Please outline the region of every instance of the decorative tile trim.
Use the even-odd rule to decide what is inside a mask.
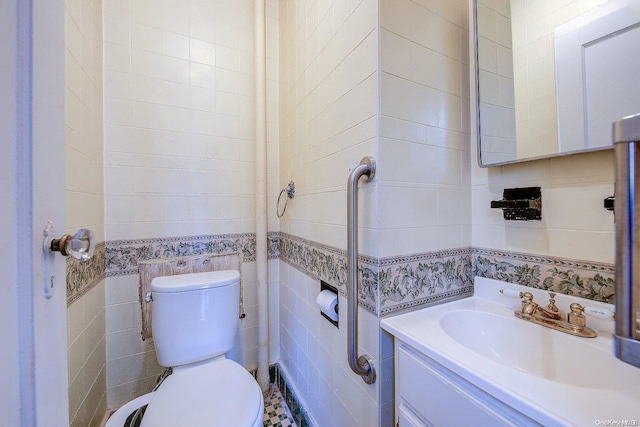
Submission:
[[[615,291],[615,266],[611,264],[582,261],[555,257],[551,257],[479,248],[473,248],[473,257],[474,275],[556,292],[608,303],[614,303]]]
[[[101,242],[96,245],[94,255],[87,261],[81,261],[69,256],[65,258],[66,262],[66,282],[67,306],[69,306],[80,298],[99,283],[105,279],[106,264],[105,263],[105,242]]]
[[[359,305],[377,315],[386,315],[412,307],[420,306],[472,293],[471,248],[452,250],[378,259],[367,256],[359,256],[358,280],[359,284]],[[310,241],[280,232],[280,259],[302,272],[318,280],[323,280],[336,287],[341,295],[346,296],[346,283],[347,277],[346,254],[344,250]]]
[[[346,251],[280,232],[280,259],[305,274],[317,280],[323,280],[338,289],[339,294],[346,296],[347,273]],[[370,257],[359,256],[359,266],[358,279],[360,283],[359,296],[359,305],[373,313],[377,313],[377,277],[376,260]]]
[[[256,243],[256,233],[244,233],[242,234],[229,234],[162,238],[110,241],[106,245],[106,276],[111,277],[138,274],[138,262],[147,260],[164,258],[168,259],[187,256],[241,252],[245,262],[255,261]],[[267,240],[268,259],[278,259],[279,238],[278,233],[268,233]]]
[[[359,255],[359,305],[378,316],[382,316],[471,294],[473,289],[472,277],[480,276],[610,303],[614,302],[614,268],[612,264],[597,263],[480,248],[470,247],[450,250],[377,259],[370,256]],[[255,261],[256,240],[254,233],[246,233],[115,241],[107,242],[104,251],[106,277],[138,274],[138,261],[162,258],[172,258],[197,255],[243,252],[245,262]],[[268,258],[281,260],[314,279],[323,280],[336,287],[341,295],[346,296],[346,251],[280,232],[270,232],[267,237]],[[83,294],[85,279],[77,276],[88,272],[78,273],[78,267],[68,267],[68,305]]]
[[[267,245],[268,259],[272,260],[273,259],[279,259],[280,255],[280,232],[267,232]]]
[[[378,273],[378,285],[380,289],[380,315],[387,315],[402,311],[472,294],[473,290],[471,254],[471,247],[397,257],[380,259]]]

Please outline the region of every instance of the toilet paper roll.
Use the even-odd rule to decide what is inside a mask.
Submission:
[[[338,320],[338,314],[337,310],[338,298],[337,294],[325,289],[317,296],[316,302],[321,311],[331,319],[331,320],[336,321]]]

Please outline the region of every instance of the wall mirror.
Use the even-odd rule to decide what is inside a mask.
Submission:
[[[620,118],[640,112],[640,0],[474,0],[474,14],[478,116],[478,159],[480,166],[490,166],[582,152],[611,148],[611,124]]]

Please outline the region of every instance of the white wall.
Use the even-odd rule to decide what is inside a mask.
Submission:
[[[380,75],[381,108],[380,125],[380,165],[379,174],[380,224],[379,257],[386,257],[470,246],[470,206],[468,196],[470,186],[469,141],[470,124],[469,113],[468,9],[466,1],[423,2],[408,0],[382,0],[380,15],[381,30]]]
[[[65,165],[66,229],[57,232],[75,233],[77,229],[85,227],[94,231],[97,242],[105,242],[105,233],[103,163],[104,142],[103,133],[103,77],[102,0],[82,1],[66,0],[65,5]],[[105,296],[104,279],[84,295],[70,304],[67,311],[68,360],[69,370],[69,417],[72,426],[99,426],[106,408]],[[60,256],[57,262],[65,262]]]
[[[280,1],[280,112],[281,116],[280,159],[280,186],[284,187],[289,180],[295,180],[296,192],[281,223],[281,230],[310,241],[344,249],[346,245],[346,182],[349,165],[358,163],[363,156],[372,156],[378,159],[378,0],[346,1],[289,1]],[[321,283],[280,261],[280,349],[281,364],[288,373],[293,387],[318,425],[371,426],[379,424],[379,381],[373,385],[366,385],[360,377],[352,373],[347,363],[345,323],[338,329],[323,319],[314,304]],[[362,185],[360,192],[360,252],[377,257],[378,217],[379,208],[376,195],[377,181]],[[380,359],[377,317],[361,309],[360,317],[361,353],[368,353],[377,364]],[[346,302],[341,298],[340,304],[343,308]]]
[[[255,232],[254,115],[253,1],[231,1],[119,0],[105,2],[105,161],[106,233],[108,241]],[[140,310],[137,292],[138,275],[106,278],[108,402],[110,407],[116,407],[151,389],[161,368],[156,363],[152,342],[140,342]],[[269,231],[278,231],[274,218],[278,184],[277,47],[277,9],[275,1],[269,1],[267,9],[268,125]],[[248,368],[255,368],[257,321],[256,276],[254,263],[245,263],[242,271],[247,318],[242,321],[236,346],[230,355]],[[278,358],[276,305],[272,313],[273,360]],[[278,269],[270,262],[270,281],[273,289],[278,280]],[[277,287],[272,296],[277,302]]]
[[[289,206],[280,230],[296,236],[333,246],[344,247],[346,220],[346,181],[349,165],[356,165],[364,155],[377,156],[378,75],[377,70],[377,1],[366,0],[357,2],[303,1],[280,1],[280,97],[281,101],[280,186],[284,187],[289,180],[295,180],[297,194]],[[374,190],[377,185],[375,181],[361,189],[360,226],[364,229],[360,244],[360,251],[375,256],[377,251],[376,236],[376,216],[378,208]]]
[[[603,199],[614,194],[614,160],[612,150],[600,152],[526,162],[507,166],[486,168],[473,167],[472,215],[473,223],[473,246],[477,247],[554,256],[580,260],[609,263],[614,263],[614,226],[613,213],[603,208]],[[489,208],[491,200],[501,200],[503,188],[540,186],[542,190],[542,221],[504,221],[501,210]]]
[[[432,5],[406,0],[344,2],[281,2],[281,185],[291,178],[296,181],[296,195],[280,230],[309,241],[343,249],[346,245],[346,181],[349,165],[358,163],[363,155],[373,155],[379,164],[373,183],[360,185],[360,253],[377,258],[468,246],[470,242],[469,168],[468,11],[466,2],[438,2]],[[360,309],[361,351],[374,357],[379,377],[375,386],[367,386],[346,366],[345,325],[339,331],[322,319],[313,305],[320,284],[284,262],[281,266],[281,359],[318,425],[385,425],[392,422],[392,358],[388,338],[379,335],[378,318]]]
[[[243,232],[251,230],[254,216],[253,131],[253,47],[251,2],[164,1],[161,5],[151,1],[122,0],[105,3],[105,162],[107,229],[107,240],[132,239]]]

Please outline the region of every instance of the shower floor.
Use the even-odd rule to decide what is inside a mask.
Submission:
[[[276,384],[271,384],[268,391],[264,394],[264,403],[265,409],[263,419],[263,426],[266,427],[272,426],[281,427],[297,426],[291,414],[286,402]]]

